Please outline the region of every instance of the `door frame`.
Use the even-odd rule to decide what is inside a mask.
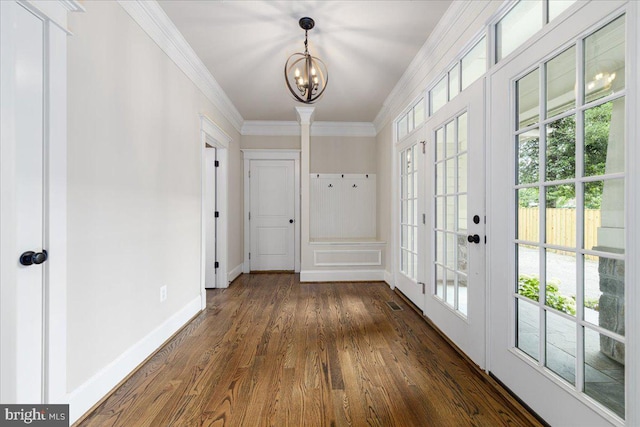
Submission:
[[[251,267],[249,256],[251,245],[251,237],[249,217],[249,213],[251,209],[250,184],[249,173],[252,160],[294,160],[294,272],[300,273],[301,257],[301,246],[300,209],[301,205],[300,194],[301,185],[300,180],[300,150],[274,149],[268,149],[264,150],[256,149],[242,149],[243,157],[244,212],[244,252],[243,273],[250,273]]]
[[[216,288],[226,288],[229,284],[227,271],[228,233],[228,171],[228,148],[232,140],[219,126],[205,115],[200,115],[201,127],[201,246],[201,306],[203,310],[206,306],[205,270],[206,260],[206,216],[214,214],[205,210],[206,170],[206,146],[217,148],[217,157],[220,165],[217,172],[217,210],[220,214],[218,219],[216,236],[217,242],[217,251],[216,255],[219,266],[216,276]]]
[[[45,27],[45,122],[44,126],[45,152],[45,196],[44,219],[46,223],[43,244],[51,255],[44,268],[44,281],[43,378],[42,403],[63,403],[68,401],[67,382],[67,82],[67,36],[73,35],[67,28],[67,13],[72,12],[84,12],[84,8],[76,0],[50,1],[16,2],[42,19]],[[8,161],[13,155],[13,139],[5,136],[8,131],[3,124],[0,149],[2,153],[0,212],[0,231],[3,237],[0,250],[3,266],[15,262],[10,244],[15,236],[15,215],[10,207],[17,175],[12,162]],[[13,338],[11,328],[15,312],[14,307],[5,307],[6,300],[5,296],[15,282],[14,273],[3,267],[0,271],[0,291],[2,295],[2,341]],[[1,364],[0,371],[11,369],[17,355],[7,350],[13,348],[2,345]],[[6,396],[15,393],[15,383],[3,381],[2,390],[4,403],[9,403]],[[11,105],[4,93],[2,109],[11,112]]]

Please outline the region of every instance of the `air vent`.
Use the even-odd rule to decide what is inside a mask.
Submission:
[[[403,310],[401,306],[400,306],[394,301],[387,301],[386,303],[390,308],[391,310],[395,311],[399,311]]]

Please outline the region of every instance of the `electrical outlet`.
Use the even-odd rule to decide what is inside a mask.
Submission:
[[[160,302],[164,302],[167,298],[167,286],[165,285],[160,287]]]

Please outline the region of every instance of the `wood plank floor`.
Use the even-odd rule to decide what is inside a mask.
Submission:
[[[416,313],[384,283],[328,283],[300,284],[298,274],[256,274],[242,276],[227,289],[207,291],[208,307],[146,363],[78,426],[367,426],[540,426],[532,416],[504,398]],[[386,301],[394,301],[404,310],[392,311]]]

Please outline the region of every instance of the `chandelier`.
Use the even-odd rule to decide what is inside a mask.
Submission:
[[[304,53],[295,53],[288,58],[285,64],[284,72],[286,85],[296,100],[307,104],[311,104],[318,100],[326,89],[326,85],[328,81],[328,71],[326,66],[323,61],[318,58],[311,55],[308,51],[307,31],[314,27],[315,23],[313,19],[308,17],[304,17],[299,20],[300,27],[305,30]]]

